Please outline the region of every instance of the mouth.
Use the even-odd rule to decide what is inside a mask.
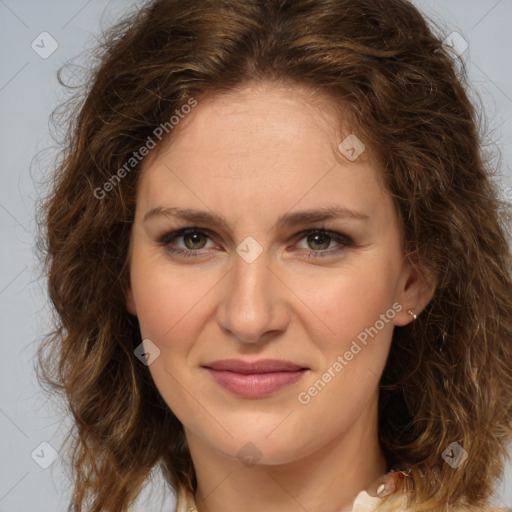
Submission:
[[[252,361],[245,361],[237,359],[216,361],[203,366],[220,386],[234,394],[249,398],[261,398],[272,394],[300,380],[309,369],[291,362],[271,359]]]

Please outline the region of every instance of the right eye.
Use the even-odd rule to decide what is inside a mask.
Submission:
[[[195,257],[205,254],[199,251],[205,247],[206,239],[210,238],[208,234],[197,228],[186,228],[168,233],[160,238],[159,243],[164,246],[167,251],[179,255],[187,257],[191,256]],[[185,247],[176,247],[176,244],[171,243],[177,239],[182,239]]]

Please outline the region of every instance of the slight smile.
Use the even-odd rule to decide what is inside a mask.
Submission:
[[[269,395],[300,380],[309,369],[309,368],[287,361],[272,359],[245,361],[238,359],[216,361],[202,366],[207,369],[217,383],[229,391],[237,395],[249,398],[261,398]]]

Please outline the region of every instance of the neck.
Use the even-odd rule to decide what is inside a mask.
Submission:
[[[330,512],[350,511],[355,497],[373,481],[387,471],[386,460],[378,442],[377,419],[377,399],[374,399],[347,431],[330,440],[318,450],[300,459],[286,464],[246,466],[238,459],[226,456],[213,449],[189,430],[185,430],[197,477],[196,504],[198,512],[227,512],[243,510],[249,512],[273,511],[296,512],[300,510]]]

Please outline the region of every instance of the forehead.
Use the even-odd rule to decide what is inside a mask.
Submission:
[[[287,86],[255,85],[223,94],[209,95],[199,100],[196,108],[181,121],[173,135],[173,139],[167,146],[172,151],[177,149],[194,152],[207,151],[210,158],[227,158],[232,155],[256,156],[256,151],[261,150],[265,154],[298,152],[302,154],[309,152],[330,152],[331,146],[340,137],[339,130],[340,118],[334,112],[332,100],[325,96],[319,96],[301,87],[294,88]]]
[[[198,207],[219,206],[220,199],[234,208],[236,203],[244,203],[247,210],[255,207],[275,209],[279,205],[283,208],[290,208],[299,200],[304,208],[318,206],[318,200],[354,209],[365,204],[369,214],[384,199],[382,187],[378,184],[376,168],[364,152],[358,160],[350,161],[340,153],[338,146],[348,134],[331,100],[324,97],[315,97],[299,88],[248,88],[222,95],[213,95],[199,100],[197,106],[181,120],[176,132],[144,161],[138,200],[145,208],[176,201],[189,204],[192,200]]]

